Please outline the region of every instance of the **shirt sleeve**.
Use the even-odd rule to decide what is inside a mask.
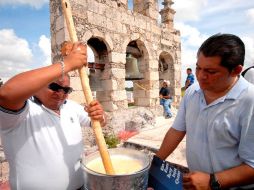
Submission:
[[[175,129],[179,131],[186,131],[186,110],[188,106],[187,106],[188,104],[191,100],[193,96],[193,95],[198,88],[199,90],[199,86],[197,85],[191,85],[185,92],[185,94],[181,101],[180,106],[177,113],[175,120],[172,126]]]
[[[83,106],[79,105],[77,105],[77,108],[79,120],[81,126],[84,127],[89,127],[91,126],[91,122],[90,117],[89,117],[87,112],[85,110]]]
[[[169,96],[170,94],[170,89],[168,88],[166,88],[167,92],[166,90],[166,95]]]
[[[172,126],[173,128],[179,131],[186,131],[186,124],[185,117],[186,113],[185,108],[186,95],[185,95],[182,100],[180,104],[180,106],[178,111],[176,117]]]
[[[14,127],[17,127],[20,123],[22,121],[27,118],[26,117],[26,116],[29,110],[29,105],[28,101],[26,101],[24,107],[17,111],[13,111],[6,109],[2,107],[0,107],[0,130],[3,131],[11,129]]]
[[[244,115],[242,115],[241,134],[239,146],[239,154],[241,158],[245,163],[253,168],[254,168],[254,125],[254,106],[252,102],[252,106],[247,105],[247,104],[251,104],[252,101],[246,101],[245,111],[246,111]]]

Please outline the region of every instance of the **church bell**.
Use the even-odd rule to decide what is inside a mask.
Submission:
[[[125,65],[126,71],[126,75],[125,79],[128,80],[140,80],[144,78],[142,73],[140,73],[138,66],[138,62],[137,58],[133,57],[131,54],[127,54],[126,59],[126,67]]]
[[[101,82],[101,70],[96,68],[95,65],[96,67],[95,63],[88,63],[89,72],[88,76],[89,80],[89,84],[91,89],[91,91],[102,91],[103,89]]]

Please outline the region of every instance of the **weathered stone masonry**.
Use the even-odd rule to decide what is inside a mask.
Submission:
[[[159,107],[159,96],[160,80],[169,80],[175,106],[179,105],[181,94],[180,83],[181,79],[180,34],[173,26],[173,19],[175,12],[170,6],[174,3],[170,0],[164,0],[162,10],[159,12],[158,0],[133,0],[133,10],[128,10],[128,0],[70,0],[76,31],[79,39],[87,44],[93,51],[95,58],[94,68],[90,69],[90,85],[93,91],[96,91],[96,97],[103,106],[105,110],[109,112],[112,117],[111,120],[123,110],[125,114],[133,111],[135,108],[128,108],[128,104],[125,86],[127,56],[131,54],[138,63],[138,68],[143,77],[142,79],[133,81],[133,97],[136,108],[144,108],[158,114]],[[62,13],[61,4],[59,0],[50,0],[51,28],[51,40],[53,61],[60,59],[60,44],[65,40],[69,39],[68,33]],[[72,72],[71,77],[71,85],[76,90],[71,94],[70,98],[84,104],[84,99],[77,72]],[[120,125],[126,125],[126,121],[123,121]],[[131,119],[126,116],[125,120]],[[96,69],[97,65],[100,69]]]

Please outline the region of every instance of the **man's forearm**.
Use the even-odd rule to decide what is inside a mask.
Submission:
[[[215,174],[218,180],[221,185],[222,189],[233,187],[241,186],[246,185],[253,184],[254,182],[254,168],[251,167],[246,164],[242,164],[242,165],[226,170],[222,171]]]
[[[53,65],[46,67],[30,71],[25,72],[17,75],[11,79],[5,84],[1,87],[0,92],[0,105],[6,108],[13,109],[17,109],[21,108],[24,104],[24,101],[34,94],[36,92],[49,83],[57,78],[61,76],[61,65],[59,64],[53,64]]]
[[[187,80],[185,84],[185,90],[190,84],[190,80]]]
[[[181,141],[185,135],[185,132],[175,130],[174,128],[170,128],[166,135],[165,136],[163,141],[159,150],[156,154],[157,156],[163,160],[165,160],[175,149]]]
[[[80,68],[86,64],[86,46],[79,42],[73,44],[72,48],[69,52],[64,58],[64,63],[59,62],[59,64],[55,64],[45,67],[37,69],[22,73],[16,76],[11,79],[0,88],[0,105],[8,109],[14,109],[14,110],[22,108],[24,104],[24,101],[36,92],[47,85],[47,84],[72,70]]]

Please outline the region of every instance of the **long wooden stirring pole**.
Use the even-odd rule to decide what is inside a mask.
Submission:
[[[92,125],[96,140],[103,163],[106,173],[111,175],[115,174],[113,167],[107,148],[106,144],[99,121],[93,120],[92,121]],[[69,1],[70,0],[62,0],[62,6],[67,26],[70,38],[72,42],[77,42],[78,40],[72,16],[71,7]],[[89,104],[92,102],[93,98],[91,90],[89,84],[89,79],[86,73],[86,71],[84,67],[83,67],[79,70],[79,74],[81,81],[81,83],[85,98],[87,103]]]

